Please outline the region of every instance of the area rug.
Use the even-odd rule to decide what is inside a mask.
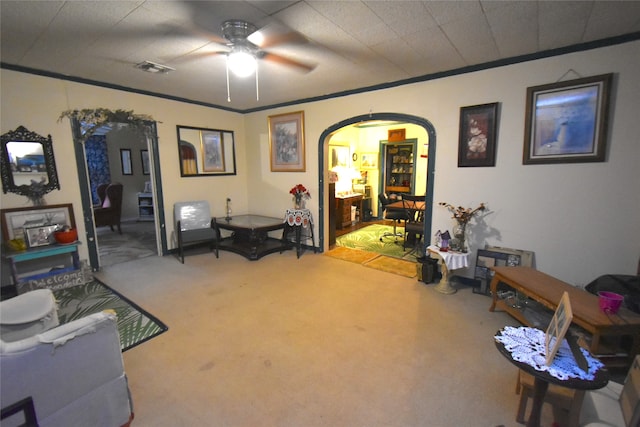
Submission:
[[[393,237],[385,237],[381,243],[380,238],[386,232],[393,232],[393,226],[378,224],[374,224],[336,238],[336,246],[352,248],[397,258],[405,258],[414,261],[416,257],[411,253],[411,248],[403,249],[403,241],[401,237],[396,244]],[[397,232],[404,233],[404,227],[397,227]]]
[[[61,324],[85,317],[90,314],[101,312],[108,309],[115,310],[117,317],[117,324],[120,337],[121,347],[123,352],[151,339],[168,330],[167,326],[133,302],[95,278],[91,282],[54,291],[54,295],[58,304],[58,316]]]
[[[381,255],[373,252],[362,251],[358,249],[354,249],[346,247],[340,247],[338,246],[333,249],[325,253],[325,255],[335,258],[343,260],[360,264],[364,263],[373,259]]]
[[[122,235],[115,231],[111,231],[109,227],[99,227],[97,230],[97,238],[99,250],[100,266],[105,267],[157,255],[155,230],[155,226],[153,222],[121,222]]]
[[[363,265],[374,269],[412,278],[417,276],[417,272],[416,263],[414,262],[386,256],[379,256],[370,261],[364,263]]]

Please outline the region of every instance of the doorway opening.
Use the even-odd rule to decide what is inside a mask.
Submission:
[[[426,208],[424,213],[425,223],[423,249],[428,245],[431,231],[434,179],[436,140],[435,128],[429,121],[420,117],[397,113],[373,113],[347,119],[331,126],[322,133],[318,145],[319,171],[320,215],[318,226],[319,230],[319,246],[321,251],[328,250],[335,235],[335,215],[331,212],[336,203],[332,194],[339,191],[330,182],[329,175],[335,181],[334,167],[335,159],[349,159],[346,169],[341,172],[356,184],[359,177],[371,184],[367,190],[371,192],[371,220],[376,221],[380,216],[377,194],[387,191],[389,187],[384,185],[385,167],[384,145],[388,142],[381,136],[380,129],[386,134],[387,129],[406,128],[414,128],[412,137],[418,136],[419,143],[415,146],[414,155],[421,158],[415,173],[416,182],[411,184],[410,193],[414,194],[425,195]],[[352,148],[347,157],[341,152],[345,146]],[[349,181],[347,192],[352,191]],[[360,212],[361,217],[368,212]]]
[[[85,140],[81,133],[82,124],[76,119],[72,119],[72,127],[82,203],[83,218],[86,230],[90,266],[94,272],[103,267],[147,256],[163,255],[167,253],[166,237],[163,232],[164,228],[164,219],[157,139],[155,123],[149,122],[142,133],[123,123],[109,123],[93,133],[92,137]],[[98,224],[95,219],[94,208],[101,203],[101,198],[97,191],[98,185],[107,183],[122,184],[122,200],[119,225],[112,225]]]

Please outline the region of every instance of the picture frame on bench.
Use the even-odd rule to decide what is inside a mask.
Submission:
[[[533,252],[529,251],[487,245],[484,249],[479,249],[477,253],[476,264],[474,274],[474,279],[480,282],[480,287],[474,287],[473,292],[486,295],[490,294],[489,286],[494,274],[490,267],[501,266],[516,266],[533,267]]]
[[[72,203],[64,204],[36,206],[25,208],[12,208],[0,210],[0,215],[2,230],[2,236],[5,242],[17,238],[25,238],[25,229],[50,225],[69,226],[71,229],[76,227]]]

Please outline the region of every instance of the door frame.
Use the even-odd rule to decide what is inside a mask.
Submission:
[[[342,128],[353,124],[371,121],[392,121],[410,123],[423,127],[427,133],[429,145],[428,152],[426,193],[425,198],[425,210],[424,233],[422,252],[424,253],[429,243],[432,229],[433,205],[433,197],[435,174],[436,134],[435,128],[429,120],[421,117],[399,113],[382,112],[384,113],[371,113],[349,118],[330,126],[321,133],[318,143],[318,174],[319,202],[319,219],[318,224],[320,253],[325,251],[325,217],[328,207],[328,197],[325,193],[325,183],[328,167],[324,153],[332,134]]]
[[[95,223],[93,216],[93,209],[86,156],[80,121],[71,117],[71,123],[75,154],[82,208],[84,226],[85,226],[90,267],[94,272],[100,270],[100,262]],[[151,176],[154,201],[155,228],[157,248],[157,255],[162,256],[168,254],[162,187],[157,130],[156,122],[147,122],[144,127],[144,134],[150,157]]]

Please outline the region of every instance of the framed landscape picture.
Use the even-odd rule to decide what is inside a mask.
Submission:
[[[2,234],[5,241],[25,237],[25,229],[30,229],[54,225],[62,226],[66,225],[72,228],[76,228],[72,204],[59,204],[57,205],[49,205],[25,208],[19,208],[1,209],[1,216]]]
[[[378,169],[378,153],[362,153],[361,158],[361,168],[364,169]]]
[[[276,172],[302,172],[306,171],[305,156],[304,123],[304,112],[300,111],[291,113],[269,116],[268,121],[271,171]]]
[[[525,124],[525,135],[523,155],[523,164],[541,164],[591,162],[604,162],[606,150],[610,89],[614,74],[606,74],[597,76],[549,84],[527,88],[527,94]]]
[[[203,161],[203,172],[221,172],[225,170],[225,165],[224,150],[222,142],[222,133],[219,131],[201,131],[201,141]]]
[[[498,103],[485,104],[460,108],[460,122],[458,156],[458,167],[487,166],[495,166]]]

